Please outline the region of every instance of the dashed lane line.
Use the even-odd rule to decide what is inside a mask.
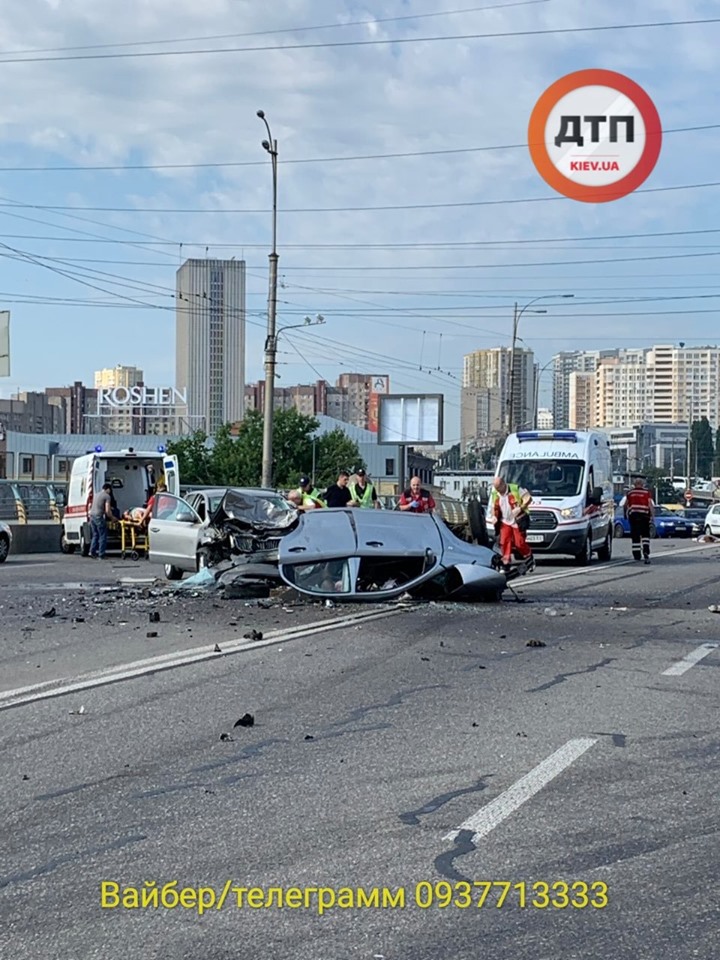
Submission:
[[[713,650],[717,649],[720,644],[713,642],[707,642],[702,644],[671,666],[662,672],[662,676],[679,676],[685,673],[693,666],[710,654]]]
[[[463,822],[459,828],[445,835],[443,840],[452,841],[463,831],[472,833],[472,842],[476,843],[489,833],[566,769],[596,743],[597,739],[587,738],[571,739],[496,798]]]

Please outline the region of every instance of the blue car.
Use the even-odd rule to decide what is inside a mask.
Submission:
[[[650,523],[650,538],[663,538],[679,536],[690,537],[695,534],[695,524],[690,520],[664,507],[655,507],[655,519]],[[629,521],[618,512],[614,519],[614,538],[619,538],[630,535],[630,528]]]

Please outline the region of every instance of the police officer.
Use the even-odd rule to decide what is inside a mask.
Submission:
[[[650,564],[650,523],[654,516],[654,504],[651,494],[645,487],[643,477],[637,476],[633,478],[633,487],[628,493],[623,502],[625,516],[629,522],[631,535],[633,559],[637,561],[643,559],[645,564]]]
[[[349,484],[352,500],[352,505],[362,508],[371,508],[380,509],[380,505],[374,485],[367,478],[365,469],[359,469],[355,472],[359,482]]]
[[[297,492],[301,498],[301,506],[306,509],[325,507],[326,503],[321,497],[319,491],[314,486],[310,478],[306,476],[302,476],[299,482],[299,486]]]

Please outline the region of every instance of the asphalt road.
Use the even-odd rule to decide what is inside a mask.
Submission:
[[[111,565],[84,586],[80,558],[10,559],[0,570],[0,752],[2,840],[0,855],[0,956],[18,958],[273,960],[476,960],[715,958],[720,954],[717,889],[718,670],[720,666],[720,616],[707,608],[720,602],[720,547],[678,541],[655,543],[651,567],[632,563],[626,542],[616,543],[616,560],[582,570],[561,562],[544,562],[500,605],[435,604],[394,607],[375,620],[373,611],[276,604],[266,608],[199,596],[179,599],[142,584],[111,592],[127,569]],[[134,890],[164,887],[166,906],[136,907]],[[388,906],[357,905],[357,889],[392,891]],[[259,906],[276,888],[293,891],[284,905]],[[111,885],[101,906],[102,883],[117,884],[126,904],[115,907]],[[261,626],[264,640],[244,640],[243,627]],[[235,888],[256,888],[239,907]],[[247,712],[255,717],[252,727],[233,726]],[[200,915],[194,891],[201,888],[206,911]],[[195,654],[217,642],[219,654]],[[131,677],[126,664],[145,659]]]

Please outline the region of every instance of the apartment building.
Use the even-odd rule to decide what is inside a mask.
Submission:
[[[463,357],[463,376],[461,392],[461,436],[463,448],[478,438],[491,438],[501,436],[507,429],[510,411],[510,400],[512,391],[512,429],[534,427],[536,419],[536,382],[538,373],[533,351],[527,348],[516,348],[514,372],[511,377],[512,350],[507,347],[495,347],[475,351]]]
[[[607,351],[590,351],[559,354],[554,358],[554,408],[563,419],[555,425],[579,428],[581,424],[602,428],[622,428],[644,423],[666,424],[690,422],[706,417],[715,430],[720,424],[720,348],[715,346],[656,345],[649,348],[637,348]]]

